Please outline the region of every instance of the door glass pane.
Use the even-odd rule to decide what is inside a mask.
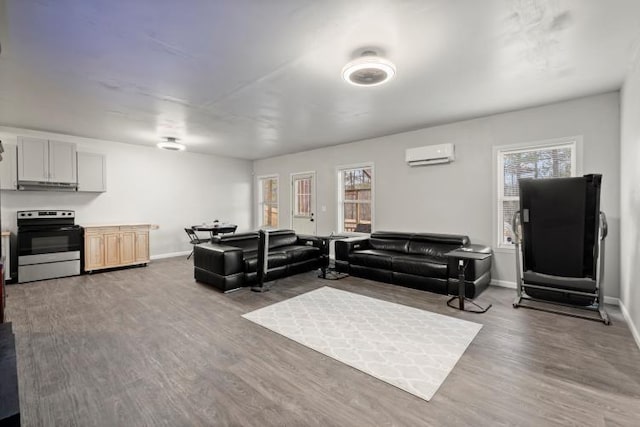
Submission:
[[[304,178],[295,178],[294,183],[294,189],[295,193],[294,198],[295,203],[294,210],[294,215],[306,217],[310,217],[311,213],[311,185],[312,177],[306,177]]]

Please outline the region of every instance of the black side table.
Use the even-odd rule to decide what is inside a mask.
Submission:
[[[330,245],[331,241],[341,240],[349,238],[354,236],[332,234],[328,236],[324,236],[320,237],[323,241],[323,254],[322,252],[323,263],[318,276],[320,278],[328,280],[338,280],[350,276],[346,273],[343,273],[336,271],[335,266],[332,266],[330,260]]]
[[[475,313],[484,313],[489,310],[492,306],[491,304],[485,308],[484,308],[465,296],[465,271],[470,261],[483,260],[493,255],[491,253],[479,252],[474,252],[473,247],[462,247],[444,254],[450,259],[455,260],[458,267],[458,295],[451,298],[447,301],[447,306],[464,311]],[[465,309],[465,301],[468,302],[477,308],[477,310],[469,309]],[[458,301],[458,306],[453,305],[452,302],[457,299]]]

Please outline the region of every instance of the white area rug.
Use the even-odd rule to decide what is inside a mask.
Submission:
[[[324,287],[243,315],[243,317],[273,331],[426,400],[430,400],[481,328],[479,324],[327,287]]]

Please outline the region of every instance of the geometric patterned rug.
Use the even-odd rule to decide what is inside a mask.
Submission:
[[[324,287],[243,315],[244,318],[379,379],[428,401],[433,396],[483,325],[328,287]]]

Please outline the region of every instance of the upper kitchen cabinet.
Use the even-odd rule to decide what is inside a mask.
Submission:
[[[93,192],[106,192],[106,159],[103,154],[82,152],[77,152],[77,165],[78,191]]]
[[[17,190],[17,156],[16,158],[17,148],[15,144],[3,144],[4,151],[2,154],[2,160],[0,163],[0,189],[5,190]]]
[[[49,140],[29,137],[18,137],[18,180],[20,185],[23,182],[45,184],[49,183],[66,184],[75,186],[77,183],[76,170],[76,144],[66,142]]]
[[[50,179],[53,182],[68,183],[77,183],[76,154],[76,144],[72,143],[49,140],[49,153]]]

